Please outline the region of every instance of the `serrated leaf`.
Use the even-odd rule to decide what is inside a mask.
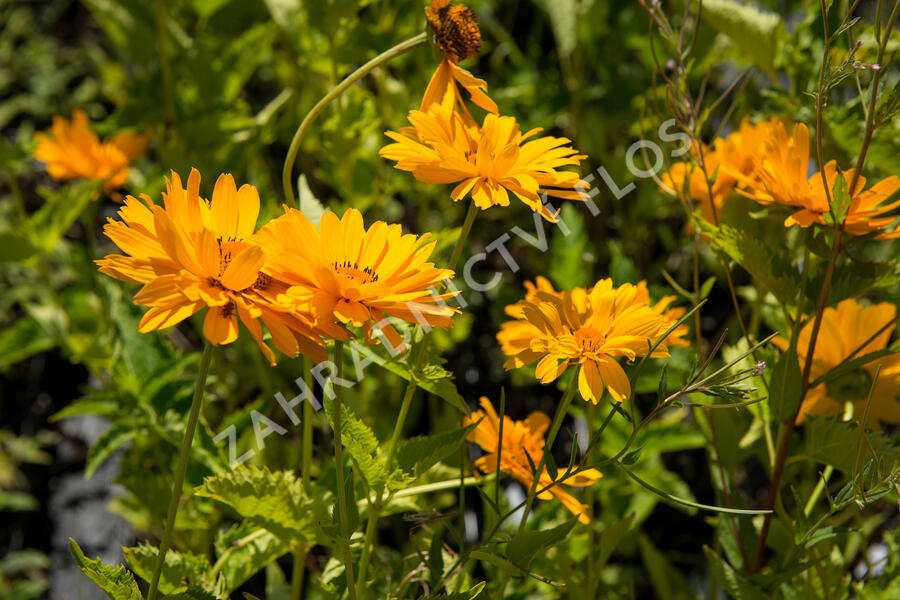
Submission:
[[[215,499],[228,505],[244,518],[268,530],[285,541],[314,540],[317,520],[326,520],[326,509],[333,505],[333,495],[319,489],[313,498],[308,497],[293,472],[285,471],[270,472],[267,468],[259,469],[255,467],[239,466],[233,470],[209,477],[194,491],[197,495]]]
[[[342,425],[341,430],[343,446],[356,464],[361,475],[366,481],[369,487],[378,489],[388,480],[388,467],[380,457],[378,452],[380,445],[379,441],[372,430],[356,416],[354,412],[347,405],[343,405],[341,413],[342,419]],[[334,427],[334,403],[333,399],[325,398],[324,407],[330,423]]]
[[[192,587],[208,587],[212,583],[209,578],[210,565],[205,557],[189,553],[183,553],[170,549],[166,554],[165,561],[160,576],[158,588],[162,594],[174,594],[187,591]],[[140,545],[136,547],[123,548],[126,561],[133,572],[147,582],[151,580],[159,553],[158,548],[148,545]]]
[[[70,551],[77,565],[82,572],[102,589],[111,600],[142,600],[142,595],[131,573],[123,566],[111,566],[103,564],[99,559],[95,560],[87,559],[79,546],[73,539],[69,538]]]
[[[411,438],[400,443],[396,453],[396,459],[399,467],[405,471],[418,477],[427,471],[431,467],[456,451],[471,431],[476,427],[477,422],[470,425],[431,436]]]
[[[462,413],[468,415],[470,411],[467,404],[457,390],[453,378],[453,374],[436,365],[428,365],[423,371],[430,369],[429,373],[430,377],[420,378],[417,382],[418,387],[441,398],[449,403]],[[408,365],[393,357],[387,357],[374,351],[372,347],[352,342],[353,350],[368,360],[397,375],[407,381],[411,381],[412,375]],[[437,377],[435,367],[440,368],[440,377]],[[379,349],[383,346],[374,346]]]
[[[101,435],[90,449],[86,459],[84,477],[89,480],[93,474],[100,465],[107,460],[113,452],[125,443],[133,439],[137,434],[134,421],[129,420],[125,420],[116,423],[108,430]]]
[[[756,237],[749,228],[738,229],[726,224],[716,227],[701,221],[701,229],[711,237],[711,247],[724,253],[746,270],[765,288],[786,304],[792,303],[800,286],[801,276],[787,254],[782,248],[773,247],[764,240]]]
[[[228,553],[221,570],[225,580],[225,593],[230,594],[269,563],[290,551],[288,545],[267,530],[259,528],[248,521],[219,534],[215,542],[218,558]]]
[[[526,569],[537,552],[555,546],[569,534],[578,521],[578,517],[574,517],[563,524],[550,529],[535,531],[522,531],[514,536],[507,545],[507,555],[512,562]]]
[[[861,465],[857,465],[857,448],[861,442],[862,431],[855,422],[845,422],[834,418],[816,417],[808,419],[805,424],[806,456],[848,474],[856,472]],[[868,437],[868,443],[862,442],[866,448],[871,447],[879,458],[883,470],[890,471],[900,458],[900,450],[878,430],[871,430],[864,432]],[[871,451],[867,450],[864,459],[871,458]]]

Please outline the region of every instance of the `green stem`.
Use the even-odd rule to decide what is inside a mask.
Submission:
[[[305,571],[305,560],[307,548],[305,544],[301,544],[292,552],[293,565],[291,583],[291,600],[299,600],[302,596]]]
[[[460,482],[457,478],[453,479],[430,483],[401,490],[394,494],[393,497],[397,498],[451,489],[459,488]],[[482,485],[495,480],[497,474],[491,474],[480,477],[471,476],[464,479],[462,483],[466,486]]]
[[[812,494],[808,500],[804,508],[804,515],[809,518],[815,506],[826,487],[834,469],[832,465],[827,465],[818,482]]]
[[[292,140],[284,163],[282,175],[282,182],[286,203],[293,206],[296,201],[293,190],[291,176],[302,141],[313,122],[325,108],[351,86],[375,68],[417,47],[427,44],[427,34],[424,32],[385,51],[366,63],[347,77],[325,95],[310,111],[303,119]]]
[[[365,589],[365,581],[370,557],[373,547],[377,530],[377,524],[383,505],[386,487],[384,483],[378,490],[375,502],[370,506],[368,519],[359,569],[357,596],[364,597]],[[417,374],[420,368],[422,358],[426,353],[424,348],[419,348],[406,389],[388,448],[386,465],[390,473],[393,460],[401,433],[417,386]],[[423,337],[421,344],[427,344],[427,337]]]
[[[302,430],[301,467],[301,480],[305,491],[309,492],[309,487],[311,479],[312,450],[313,442],[313,408],[311,402],[303,401]],[[310,366],[310,361],[306,356],[302,356],[301,366],[306,387],[311,393],[313,382],[313,375]]]
[[[479,209],[472,200],[469,206],[462,226],[461,231],[454,248],[448,268],[452,270],[456,270],[459,261],[461,257],[462,251],[470,233]]]
[[[577,390],[577,380],[580,368],[580,364],[574,371],[566,390],[556,412],[544,447],[544,451],[537,466],[535,475],[525,503],[523,515],[517,532],[521,534],[524,530],[536,493],[540,478],[545,466],[548,454],[552,451],[552,447],[573,398]]]
[[[334,385],[334,454],[337,483],[338,507],[341,536],[342,553],[346,576],[347,588],[351,600],[356,600],[356,589],[354,583],[353,566],[350,548],[350,535],[347,516],[347,504],[344,473],[342,438],[342,386]],[[336,364],[337,378],[342,380],[343,372],[343,342],[336,340],[334,344],[334,360]]]
[[[166,525],[161,542],[149,589],[148,600],[156,600],[158,584],[167,551],[170,548],[175,526],[175,522],[194,435],[199,418],[212,356],[212,345],[207,341],[204,346],[193,399],[182,445],[180,451],[178,464],[168,510]]]

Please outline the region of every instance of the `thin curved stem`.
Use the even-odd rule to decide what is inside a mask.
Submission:
[[[417,47],[427,44],[427,34],[423,32],[385,51],[366,63],[348,76],[325,95],[309,112],[303,119],[292,140],[283,166],[282,179],[285,201],[289,205],[294,205],[296,201],[294,194],[292,180],[292,171],[302,142],[312,123],[325,108],[351,86],[375,68]]]
[[[212,345],[207,341],[204,345],[195,390],[176,469],[175,478],[168,509],[166,526],[161,540],[157,559],[151,580],[148,595],[148,600],[156,600],[159,581],[166,554],[170,547],[174,531],[174,527],[193,439],[199,417],[212,355]]]

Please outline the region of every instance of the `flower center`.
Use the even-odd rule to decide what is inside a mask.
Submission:
[[[601,350],[606,341],[607,336],[596,329],[590,328],[581,328],[575,332],[575,337],[576,341],[581,347],[584,352],[597,352]]]
[[[220,236],[217,240],[219,248],[219,264],[217,277],[209,280],[210,284],[221,289],[228,289],[220,281],[231,261],[237,254],[247,246],[246,242],[232,238],[223,239]],[[232,290],[241,293],[265,289],[271,281],[271,277],[263,272],[259,272],[256,279],[252,285],[242,290]]]
[[[481,43],[480,31],[472,11],[464,5],[450,6],[450,0],[432,0],[431,6],[426,9],[426,17],[435,34],[435,40],[437,44],[444,53],[452,62],[457,63],[462,60],[474,57],[477,53]]]
[[[360,269],[358,263],[354,262],[346,261],[342,263],[335,261],[333,264],[336,273],[351,281],[360,285],[373,282],[377,282],[379,278],[378,274],[370,267],[366,267]]]

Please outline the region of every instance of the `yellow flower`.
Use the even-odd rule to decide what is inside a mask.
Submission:
[[[794,127],[793,134],[789,136],[783,123],[775,122],[768,137],[764,142],[757,157],[757,165],[752,178],[743,179],[740,193],[764,205],[778,204],[802,207],[812,204],[810,181],[808,175],[810,155],[809,150],[809,133],[805,124],[799,123]]]
[[[388,315],[413,323],[421,323],[446,329],[453,326],[451,317],[458,311],[446,305],[446,300],[456,295],[434,291],[455,274],[450,270],[437,268],[429,259],[435,245],[428,235],[402,234],[401,226],[378,221],[366,229],[360,211],[349,208],[341,219],[329,211],[322,218],[320,228],[315,228],[300,211],[285,207],[285,213],[260,230],[261,243],[271,252],[270,265],[272,274],[290,286],[279,298],[280,302],[312,315],[315,325],[322,328],[335,327],[339,324],[365,327],[366,339],[371,340],[372,325],[376,323],[395,348],[400,342],[399,334],[383,320]]]
[[[578,382],[580,393],[585,400],[597,404],[606,388],[617,402],[631,396],[630,381],[616,359],[623,356],[630,360],[647,354],[649,347],[667,327],[667,320],[645,302],[637,302],[638,288],[630,283],[614,288],[611,279],[603,279],[589,290],[577,288],[559,293],[537,289],[522,301],[506,307],[506,312],[515,319],[503,324],[497,338],[508,359],[504,365],[508,371],[537,361],[536,376],[543,384],[556,380],[570,364],[581,364]],[[653,357],[668,357],[667,343],[663,340],[654,352]]]
[[[887,199],[900,189],[900,178],[893,176],[883,179],[867,190],[865,189],[866,179],[863,175],[856,182],[857,191],[853,196],[844,222],[843,230],[853,235],[865,235],[878,232],[877,239],[888,239],[900,237],[900,231],[895,227],[887,231],[883,231],[896,219],[896,215],[888,214],[900,205],[900,200],[885,204]],[[835,161],[831,161],[826,164],[824,171],[828,184],[828,195],[823,184],[821,173],[817,173],[810,178],[809,182],[811,190],[810,202],[800,210],[790,215],[785,221],[785,226],[798,225],[808,227],[814,223],[827,224],[830,217],[828,198],[839,176],[843,178],[844,184],[848,189],[853,177],[854,169],[839,172]]]
[[[683,307],[668,307],[672,302],[676,300],[676,296],[665,296],[652,306],[646,281],[640,281],[636,286],[636,292],[635,303],[647,305],[655,312],[661,316],[660,329],[657,336],[661,336],[687,313],[687,309]],[[671,346],[689,346],[690,342],[685,338],[689,333],[689,326],[684,323],[674,329],[666,339],[666,345]]]
[[[684,190],[691,199],[699,203],[702,218],[708,222],[715,223],[721,219],[724,206],[736,185],[746,185],[752,178],[765,142],[769,139],[775,126],[782,122],[778,119],[764,120],[753,124],[746,117],[737,130],[723,138],[716,138],[711,148],[704,147],[703,157],[707,172],[713,181],[709,186],[703,172],[698,166],[688,162],[676,163],[662,178],[664,185],[677,191]],[[692,155],[697,156],[696,148],[692,148]],[[710,199],[710,187],[712,192],[712,203]],[[688,187],[684,186],[688,178]]]
[[[501,447],[500,470],[512,476],[529,489],[535,480],[529,458],[535,466],[539,464],[543,456],[545,442],[544,435],[550,424],[550,419],[545,413],[538,411],[532,413],[523,421],[514,421],[504,415],[502,447],[499,443],[499,417],[488,399],[484,396],[479,400],[484,411],[476,411],[464,419],[464,425],[475,423],[484,417],[475,429],[467,436],[468,440],[478,444],[486,453],[474,462],[476,469],[485,474],[497,472],[497,448]],[[537,496],[542,500],[557,499],[584,524],[590,523],[586,506],[565,491],[558,484]],[[594,469],[586,469],[563,481],[566,485],[580,487],[592,485],[602,478],[602,473]],[[545,467],[540,475],[537,490],[554,483]]]
[[[73,114],[71,122],[60,116],[54,117],[49,137],[46,133],[37,133],[38,146],[35,151],[35,157],[47,164],[47,170],[50,176],[59,180],[82,178],[104,182],[103,186],[106,191],[111,191],[123,186],[127,179],[130,164],[145,151],[148,144],[148,138],[143,135],[128,133],[117,134],[109,140],[101,143],[97,135],[90,130],[87,115],[81,110],[76,110]]]
[[[97,262],[101,272],[120,280],[143,284],[134,301],[151,308],[140,321],[139,331],[143,333],[173,326],[208,306],[202,333],[214,345],[231,343],[238,338],[238,319],[243,323],[268,359],[274,364],[274,353],[264,342],[260,320],[267,327],[277,348],[289,356],[300,352],[318,360],[325,360],[324,343],[303,313],[290,311],[276,302],[276,297],[288,290],[287,286],[267,272],[267,253],[255,240],[254,231],[260,204],[257,190],[248,184],[237,189],[231,174],[218,177],[210,203],[199,196],[200,174],[193,168],[184,190],[180,177],[174,171],[163,196],[164,206],[157,205],[145,194],[139,200],[129,195],[119,213],[121,221],[110,219],[103,232],[126,254],[112,254]]]
[[[543,204],[541,195],[584,201],[587,197],[575,189],[585,189],[589,186],[574,172],[556,170],[565,166],[578,165],[585,156],[577,154],[566,138],[546,137],[530,139],[542,130],[534,129],[523,135],[514,117],[487,114],[480,129],[468,115],[455,108],[450,99],[441,104],[433,104],[428,111],[411,111],[409,119],[413,126],[397,132],[387,131],[386,135],[397,142],[381,148],[380,155],[397,162],[396,168],[411,172],[416,179],[425,183],[457,183],[450,196],[455,202],[470,194],[475,204],[483,210],[495,205],[508,206],[510,193],[551,222],[556,221],[556,215]]]
[[[873,360],[859,369],[810,389],[801,406],[797,422],[802,423],[807,417],[821,415],[841,415],[845,401],[854,403],[854,418],[862,419],[874,374],[880,364],[881,370],[874,389],[866,425],[873,426],[880,422],[893,424],[900,423],[900,355],[894,354]],[[825,308],[810,372],[811,381],[832,370],[850,357],[856,358],[886,348],[894,328],[893,323],[897,315],[897,307],[889,302],[866,306],[853,299],[841,301],[836,308]],[[798,338],[797,353],[801,369],[806,362],[813,323],[810,319],[801,331]],[[784,350],[788,347],[788,340],[778,338],[773,342]]]

